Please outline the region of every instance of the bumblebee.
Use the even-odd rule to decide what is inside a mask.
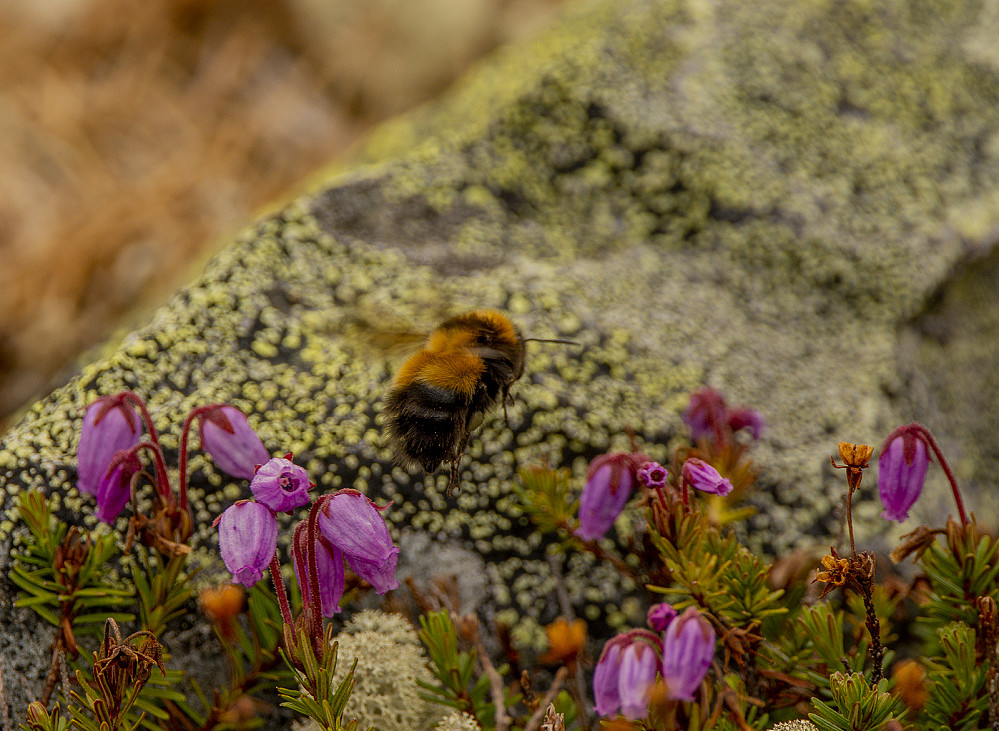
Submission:
[[[476,310],[447,319],[429,335],[422,349],[406,361],[397,372],[385,402],[387,441],[394,451],[398,462],[407,467],[419,466],[431,474],[443,463],[449,463],[450,474],[447,492],[449,496],[459,488],[459,466],[468,444],[470,433],[479,419],[501,400],[505,409],[511,385],[524,373],[525,340],[516,326],[503,314],[494,310]]]

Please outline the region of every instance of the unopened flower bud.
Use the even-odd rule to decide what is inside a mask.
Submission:
[[[878,484],[880,496],[885,509],[881,515],[886,519],[901,522],[907,519],[909,510],[921,494],[929,462],[928,446],[922,434],[922,427],[917,424],[909,424],[893,431],[882,446],[878,464]]]
[[[681,470],[683,480],[692,487],[700,491],[725,496],[733,490],[733,486],[727,478],[723,478],[717,470],[706,462],[697,458],[688,458],[684,463]]]
[[[141,461],[132,451],[121,457],[118,462],[100,482],[96,493],[97,503],[96,515],[100,521],[112,524],[130,498],[132,477],[143,468]]]
[[[656,632],[663,632],[677,615],[677,611],[668,603],[663,602],[654,605],[647,611],[647,621],[649,628]]]
[[[588,470],[587,481],[580,499],[579,516],[579,528],[575,531],[575,535],[586,541],[599,539],[608,531],[625,506],[634,486],[639,465],[648,461],[644,455],[636,455],[628,453],[607,454],[596,458],[591,463]]]
[[[256,466],[265,464],[271,457],[258,436],[249,423],[246,416],[238,408],[228,405],[216,405],[207,409],[200,419],[200,437],[203,450],[208,453],[220,468],[228,474],[245,479],[253,479]]]
[[[233,582],[249,588],[262,578],[263,569],[267,568],[275,554],[277,541],[278,525],[275,516],[264,504],[248,501],[240,501],[229,507],[217,522],[219,530],[219,546],[224,563],[233,576]]]
[[[689,607],[685,612],[671,622],[663,637],[663,651],[662,674],[670,698],[674,700],[692,701],[709,668],[715,652],[715,634],[709,622],[693,607]]]
[[[344,555],[339,549],[320,536],[315,542],[314,550],[319,588],[321,610],[324,617],[331,617],[342,610],[339,604],[345,587]],[[312,589],[310,583],[310,575],[307,563],[308,549],[308,532],[306,524],[302,522],[295,532],[294,570],[302,595],[303,604],[310,606]]]
[[[633,720],[644,718],[647,714],[652,689],[658,671],[660,642],[658,636],[644,630],[633,630],[617,636],[606,643],[594,671],[593,684],[596,712],[602,716],[613,716],[619,712],[626,717]]]
[[[347,561],[355,573],[374,587],[377,593],[382,594],[399,586],[395,574],[399,550],[393,543],[386,524],[379,511],[367,497],[354,490],[342,490],[326,502],[319,514],[318,525],[323,534],[330,543],[342,551]]]
[[[114,396],[101,397],[89,406],[85,414],[78,449],[78,489],[83,493],[97,495],[101,482],[107,475],[109,464],[116,453],[133,447],[139,443],[142,430],[135,410],[122,393]]]

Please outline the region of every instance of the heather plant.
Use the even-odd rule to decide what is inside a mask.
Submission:
[[[879,448],[841,441],[830,461],[844,475],[843,531],[830,547],[801,546],[794,554],[773,557],[753,552],[743,540],[757,470],[750,455],[765,426],[757,411],[730,407],[717,391],[701,389],[683,414],[692,436],[659,464],[639,448],[597,456],[579,485],[568,470],[546,465],[526,468],[512,490],[537,534],[547,534],[560,616],[545,627],[546,651],[522,643],[498,618],[462,611],[457,590],[461,577],[440,577],[421,587],[410,578],[403,593],[395,574],[400,552],[383,517],[388,509],[349,487],[321,495],[291,454],[272,458],[239,408],[215,403],[192,410],[182,427],[177,469],[170,471],[147,405],[130,391],[99,399],[86,410],[79,445],[79,487],[105,527],[88,531],[57,520],[55,499],[27,491],[18,500],[26,530],[10,576],[22,591],[18,603],[53,626],[51,669],[21,728],[37,731],[147,729],[237,729],[262,727],[267,699],[275,699],[306,728],[349,731],[363,727],[548,731],[601,728],[643,731],[809,729],[856,731],[999,728],[999,546],[966,509],[954,475],[930,430],[914,423],[894,429]],[[195,600],[190,545],[194,526],[186,495],[188,442],[196,424],[202,449],[232,479],[249,482],[243,496],[216,518],[220,553],[233,583],[203,589],[197,601],[212,625],[229,673],[224,682],[206,690],[173,662],[165,632],[176,627]],[[874,456],[884,520],[902,522],[921,495],[927,472],[936,463],[950,484],[958,515],[936,526],[916,526],[891,554],[891,562],[916,561],[915,578],[903,579],[883,557],[857,548],[852,511]],[[637,585],[646,626],[618,625],[594,639],[561,584],[558,555],[587,554]],[[350,615],[363,590],[382,596],[384,613],[355,613],[338,634],[339,615]],[[293,528],[283,529],[280,513],[304,516]],[[127,529],[115,529],[127,508]]]

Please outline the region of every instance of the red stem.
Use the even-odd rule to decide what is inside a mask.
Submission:
[[[323,620],[316,557],[316,536],[319,512],[332,496],[322,496],[313,503],[308,517],[307,540],[307,564],[309,576],[310,595],[309,597],[312,609],[313,625],[310,629],[312,633],[314,647],[318,655],[323,642]]]
[[[127,400],[139,408],[144,422],[149,433],[152,442],[159,446],[159,442],[157,432],[150,415],[144,402],[137,394],[132,391],[124,391],[117,395]]]
[[[183,425],[181,435],[179,454],[179,501],[181,510],[187,510],[188,503],[187,494],[187,472],[188,444],[190,427],[194,419],[199,417],[206,411],[220,406],[223,404],[212,404],[196,408],[189,413]]]
[[[270,564],[271,577],[274,585],[284,623],[289,627],[294,627],[289,603],[286,591],[284,586],[276,550]]]
[[[963,526],[967,526],[969,522],[957,482],[955,477],[948,463],[931,432],[923,425],[917,424],[920,433],[927,441],[936,456],[941,467],[950,483],[961,521]]]
[[[166,466],[162,451],[158,443],[147,440],[138,443],[127,452],[130,454],[135,454],[141,449],[147,449],[153,453],[157,485],[158,491],[165,502],[170,492],[170,488]],[[117,465],[114,459],[109,467],[109,471]]]

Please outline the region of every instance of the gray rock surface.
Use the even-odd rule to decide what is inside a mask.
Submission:
[[[352,485],[394,503],[393,524],[479,553],[489,580],[482,598],[489,612],[519,623],[525,635],[558,613],[543,544],[516,509],[510,490],[517,469],[545,459],[581,474],[589,457],[625,445],[629,426],[655,458],[684,435],[680,414],[690,391],[706,383],[764,414],[769,428],[753,455],[762,471],[749,538],[777,550],[835,532],[842,479],[827,464],[840,439],[876,445],[898,423],[922,419],[938,434],[979,516],[996,523],[999,446],[996,280],[999,215],[999,53],[987,34],[999,14],[996,1],[883,5],[857,2],[609,0],[587,4],[532,46],[505,51],[437,104],[379,130],[353,164],[277,214],[250,227],[150,321],[25,415],[0,444],[0,498],[9,512],[16,490],[41,486],[61,496],[66,514],[90,509],[73,488],[75,447],[83,408],[98,395],[132,387],[148,400],[168,448],[175,449],[184,412],[207,401],[227,400],[247,410],[272,454],[292,451],[323,489]],[[444,481],[394,468],[380,438],[379,403],[399,358],[385,357],[366,345],[367,330],[430,330],[445,314],[481,307],[503,308],[532,337],[574,337],[580,350],[532,344],[508,423],[488,417],[465,466],[466,489],[452,502],[443,496]],[[564,567],[570,595],[585,616],[632,622],[637,604],[611,570],[579,556]],[[192,462],[196,521],[205,561],[215,551],[210,521],[245,491],[198,456]],[[12,609],[9,584],[0,611],[3,662],[44,663],[47,638],[24,636],[30,613]],[[875,545],[884,531],[870,476],[856,512]],[[938,471],[917,514],[938,522],[949,498]],[[22,709],[33,671],[22,664],[16,689],[7,674],[8,700]],[[1,526],[9,546],[15,515]]]

